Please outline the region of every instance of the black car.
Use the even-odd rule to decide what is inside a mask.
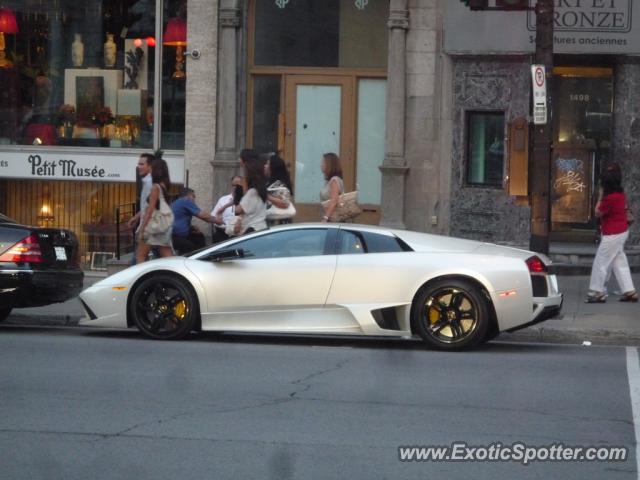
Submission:
[[[13,308],[44,306],[52,303],[63,302],[78,295],[82,289],[84,274],[80,267],[78,240],[74,233],[65,229],[32,227],[21,225],[0,213],[0,321],[6,319]]]

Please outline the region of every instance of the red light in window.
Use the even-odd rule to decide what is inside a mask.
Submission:
[[[138,38],[135,38],[133,42],[134,46],[138,48],[142,46],[142,39]]]
[[[156,42],[154,37],[149,36],[149,37],[146,38],[146,42],[149,47],[154,47],[156,46]]]

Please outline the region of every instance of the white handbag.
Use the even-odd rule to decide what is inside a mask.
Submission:
[[[286,208],[280,208],[273,205],[268,208],[266,216],[267,220],[274,221],[289,219],[293,218],[297,214],[295,207],[291,201]]]
[[[229,236],[236,236],[235,229],[236,223],[241,220],[239,216],[234,216],[229,219],[225,227],[225,233]]]
[[[155,208],[152,213],[151,217],[145,228],[145,234],[161,234],[167,232],[172,227],[174,219],[173,211],[166,201],[161,187],[158,202],[159,200],[159,208]]]
[[[268,187],[268,194],[288,203],[288,207],[283,208],[272,205],[268,207],[266,217],[270,221],[277,221],[291,219],[297,214],[294,204],[291,200],[291,194],[288,188],[280,181],[276,181]]]

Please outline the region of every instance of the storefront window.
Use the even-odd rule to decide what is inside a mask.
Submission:
[[[360,79],[358,86],[358,114],[357,137],[357,187],[360,204],[374,204],[379,205],[381,201],[381,191],[382,177],[379,167],[384,163],[385,141],[386,107],[386,79]]]
[[[161,145],[163,149],[173,150],[184,149],[185,141],[186,82],[186,67],[185,54],[187,43],[187,9],[185,0],[164,0],[162,73],[162,114]]]
[[[254,109],[253,132],[253,148],[261,152],[274,152],[279,150],[278,139],[278,121],[280,109],[281,83],[281,76],[255,76],[253,84],[253,103]]]
[[[556,81],[557,87],[557,142],[581,143],[588,139],[595,141],[600,148],[609,146],[612,126],[613,84],[611,75],[598,78],[559,76]]]
[[[133,233],[126,223],[134,210],[136,198],[136,183],[81,182],[53,181],[13,180],[0,182],[0,188],[4,186],[3,213],[25,224],[70,229],[77,235],[84,264],[89,267],[96,251],[100,253],[102,258],[113,258],[120,254],[130,253],[133,249]]]
[[[467,121],[467,174],[466,179],[468,184],[501,187],[503,180],[505,121],[503,112],[468,112]]]
[[[370,0],[366,3],[352,0],[299,0],[278,2],[255,0],[255,65],[303,66],[318,67],[386,67],[388,0]]]
[[[81,2],[71,0],[39,1],[15,0],[2,2],[0,11],[1,21],[5,27],[0,39],[0,145],[35,145],[84,147],[135,148],[149,149],[154,147],[154,119],[159,116],[154,107],[156,92],[155,82],[156,60],[156,0],[89,0]],[[173,18],[183,20],[185,38],[172,36],[170,28],[163,43],[162,70],[163,147],[174,149],[184,149],[184,65],[176,60],[183,55],[186,44],[186,0],[165,0],[163,6],[163,27],[167,30]]]

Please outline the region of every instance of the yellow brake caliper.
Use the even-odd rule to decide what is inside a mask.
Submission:
[[[174,313],[177,319],[183,320],[185,317],[187,313],[187,305],[185,300],[180,300],[174,307]]]

